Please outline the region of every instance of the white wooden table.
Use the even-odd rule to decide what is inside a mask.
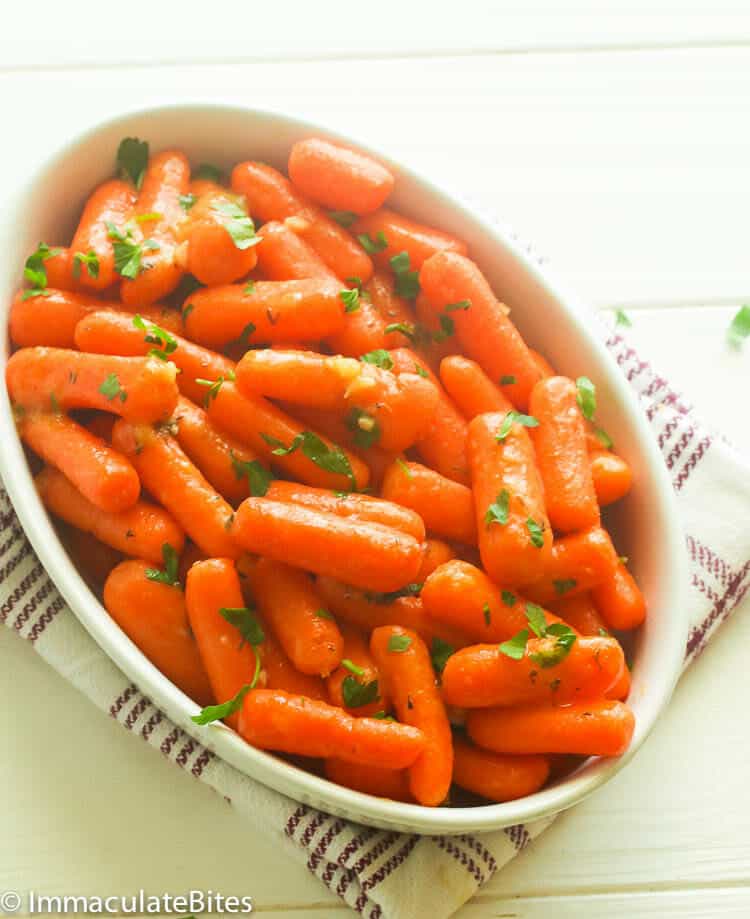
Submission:
[[[63,138],[115,110],[172,100],[217,100],[292,111],[352,133],[480,200],[537,244],[597,310],[627,306],[635,342],[680,386],[710,420],[750,454],[747,402],[750,380],[750,341],[741,353],[727,348],[724,331],[739,303],[750,299],[750,16],[747,3],[520,3],[462,2],[445,16],[439,3],[315,4],[197,4],[191,14],[171,2],[107,6],[38,2],[0,14],[0,93],[5,128],[0,149],[0,192],[5,193]],[[348,908],[239,819],[222,799],[121,730],[48,669],[25,643],[2,628],[0,642],[0,888],[87,895],[203,889],[254,896],[258,913],[282,917],[347,916]],[[750,799],[748,795],[750,602],[746,602],[679,686],[671,707],[636,760],[605,789],[563,817],[460,912],[458,917],[518,917],[524,919],[618,917],[746,917],[750,915]]]

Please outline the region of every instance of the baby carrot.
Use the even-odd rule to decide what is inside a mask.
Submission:
[[[414,302],[414,309],[417,321],[413,333],[414,347],[425,360],[429,362],[431,368],[437,372],[441,362],[444,358],[454,353],[456,349],[454,334],[447,335],[445,330],[441,325],[441,317],[431,305],[424,291],[420,291]]]
[[[104,586],[103,599],[105,607],[110,615],[150,661],[189,697],[202,706],[211,704],[213,697],[210,685],[189,626],[184,595],[180,587],[155,580],[149,575],[156,571],[148,562],[133,559],[122,562],[110,574]]]
[[[363,299],[371,304],[376,310],[384,324],[383,332],[384,339],[382,344],[375,347],[393,348],[408,346],[410,338],[396,328],[402,325],[409,327],[414,327],[414,313],[406,299],[397,294],[394,278],[391,271],[377,270],[363,288]],[[393,331],[384,331],[391,327]]]
[[[645,619],[647,610],[645,599],[637,584],[623,561],[618,561],[608,576],[592,588],[591,595],[597,609],[609,628],[617,630],[628,630],[637,628]]]
[[[176,228],[176,237],[187,246],[186,269],[202,283],[211,286],[231,283],[248,274],[255,266],[257,261],[255,232],[253,223],[249,216],[243,199],[211,181],[199,179],[191,184],[191,192],[196,199],[184,219]]]
[[[341,709],[324,702],[275,690],[256,689],[246,696],[240,713],[239,732],[248,743],[259,748],[318,758],[337,758],[362,765],[381,766],[385,762],[397,769],[410,767],[423,751],[425,741],[421,732],[410,725],[370,718],[354,718]]]
[[[356,310],[347,314],[343,329],[327,339],[332,351],[349,356],[356,357],[375,351],[408,345],[409,335],[399,329],[415,330],[414,316],[405,300],[396,294],[393,278],[386,272],[374,272],[372,277],[362,288]]]
[[[165,430],[157,430],[145,425],[134,425],[122,420],[115,424],[113,431],[113,443],[134,465],[146,490],[164,506],[183,527],[196,545],[209,556],[235,558],[241,553],[230,534],[233,517],[232,507],[216,492],[182,450],[175,438]]]
[[[35,477],[35,485],[42,501],[50,512],[75,527],[91,534],[102,542],[127,555],[142,558],[157,564],[161,564],[163,545],[168,544],[179,555],[184,543],[184,532],[165,510],[141,499],[132,507],[118,514],[106,513],[89,502],[61,472],[48,466]]]
[[[344,642],[341,664],[331,673],[326,682],[330,701],[356,716],[372,716],[381,711],[389,711],[390,701],[379,677],[379,672],[371,655],[365,633],[347,624],[340,627]]]
[[[280,467],[291,476],[310,485],[337,490],[364,489],[369,482],[369,469],[359,458],[344,450],[312,431],[306,429],[291,417],[262,397],[248,397],[241,394],[233,382],[221,382],[210,391],[207,409],[209,417],[216,426],[247,445],[265,459]]]
[[[441,540],[431,538],[426,540],[424,544],[422,563],[417,576],[417,583],[423,583],[438,568],[455,558],[455,554],[449,545]]]
[[[608,637],[577,637],[566,649],[559,637],[549,635],[528,640],[520,658],[509,656],[495,644],[480,644],[461,649],[449,657],[442,674],[443,693],[446,703],[466,708],[551,703],[564,704],[585,699],[601,698],[619,678],[625,665],[622,649],[615,639]]]
[[[113,242],[109,235],[107,224],[112,223],[119,226],[125,223],[131,215],[135,199],[135,194],[131,185],[116,179],[103,183],[90,196],[86,204],[70,246],[73,277],[87,287],[100,290],[110,287],[118,278],[115,269]]]
[[[422,546],[412,536],[378,523],[362,522],[306,507],[251,496],[241,504],[235,516],[232,534],[237,543],[245,549],[278,561],[293,560],[295,565],[310,571],[346,580],[354,585],[377,591],[393,591],[413,581],[421,564]]]
[[[52,254],[43,261],[47,279],[47,288],[72,292],[82,290],[80,279],[76,279],[73,274],[73,251],[67,247],[55,247]]]
[[[58,532],[67,552],[76,568],[82,575],[91,589],[100,596],[109,573],[123,560],[123,554],[103,543],[92,535],[67,524],[59,523]]]
[[[582,635],[602,635],[607,631],[605,623],[597,610],[589,592],[582,592],[570,596],[566,594],[557,598],[553,606],[555,613]]]
[[[242,284],[200,289],[191,294],[184,309],[186,336],[207,347],[219,348],[240,340],[247,350],[254,343],[301,341],[317,341],[339,330],[344,325],[345,305],[341,295],[343,288],[340,282],[334,280],[307,279],[286,281],[258,281],[246,286]]]
[[[630,490],[632,483],[632,470],[625,460],[608,450],[598,450],[589,454],[589,458],[595,493],[600,507],[610,505],[626,495]]]
[[[264,557],[250,570],[249,583],[252,594],[257,602],[264,619],[268,623],[295,667],[303,673],[327,676],[337,667],[342,657],[343,639],[333,619],[317,614],[323,606],[307,573]]]
[[[472,493],[466,486],[445,477],[421,464],[397,460],[388,467],[383,479],[381,494],[387,500],[411,509],[421,517],[428,532],[447,539],[472,545],[476,543],[476,524]]]
[[[529,352],[540,373],[542,378],[556,375],[553,367],[552,366],[543,355],[533,349],[529,348]]]
[[[476,362],[459,355],[450,355],[442,360],[440,366],[440,379],[450,397],[467,420],[471,420],[478,415],[490,412],[499,412],[506,413],[512,409],[512,405],[500,388],[490,379]]]
[[[19,433],[26,444],[47,463],[62,471],[87,500],[105,512],[118,513],[133,506],[140,496],[140,480],[132,464],[123,456],[74,420],[61,413],[30,411],[21,414],[17,422]]]
[[[588,454],[584,419],[578,406],[576,384],[566,377],[552,376],[540,380],[533,388],[529,402],[529,411],[539,424],[530,431],[543,484],[548,516],[554,529],[564,533],[590,528],[599,522],[599,511]]]
[[[264,641],[257,646],[262,662],[258,685],[268,689],[275,689],[323,701],[329,701],[324,682],[320,676],[302,673],[293,664],[281,647],[278,641],[270,629],[264,628]]]
[[[119,287],[123,303],[142,306],[163,298],[175,289],[184,272],[175,259],[176,244],[175,225],[186,216],[179,199],[189,191],[190,168],[186,157],[180,152],[167,150],[153,156],[148,163],[134,208],[135,218],[155,215],[138,225],[138,232],[130,234],[143,248],[140,270],[135,277],[125,277]],[[118,226],[121,235],[128,236],[127,232]]]
[[[543,786],[549,777],[550,769],[549,760],[542,756],[511,756],[494,753],[479,748],[458,737],[454,737],[454,757],[453,780],[456,785],[490,800],[500,802],[514,800],[533,793]],[[471,718],[480,713],[470,713]]]
[[[407,771],[372,765],[363,766],[333,757],[325,760],[325,774],[329,780],[339,785],[367,794],[399,801],[412,802],[413,798],[409,789],[409,777]]]
[[[196,382],[197,380],[214,381],[221,379],[231,379],[234,372],[234,362],[223,356],[193,343],[185,338],[170,332],[171,339],[167,339],[147,321],[145,330],[136,322],[134,317],[108,310],[88,315],[77,324],[75,331],[75,344],[81,351],[107,354],[146,355],[155,348],[161,351],[178,368],[177,383],[182,393],[195,402],[203,402],[207,396],[207,387]]]
[[[350,231],[358,238],[365,237],[375,252],[376,262],[387,267],[391,257],[403,252],[408,253],[411,270],[419,270],[424,262],[435,253],[445,250],[463,254],[467,252],[466,243],[444,232],[428,226],[422,225],[404,216],[386,208],[382,208],[375,213],[362,217],[353,224]]]
[[[470,482],[468,462],[466,454],[467,424],[445,392],[439,382],[426,363],[412,351],[400,348],[390,352],[396,374],[416,372],[430,380],[437,387],[439,399],[429,426],[416,445],[418,452],[427,465],[435,469],[442,475],[466,485]]]
[[[487,573],[498,583],[513,587],[526,585],[539,579],[545,572],[552,544],[552,534],[545,508],[543,486],[535,464],[534,449],[527,432],[510,414],[493,413],[476,416],[469,425],[468,450],[471,467],[480,554]]]
[[[259,233],[260,241],[256,249],[259,267],[268,281],[280,281],[310,279],[338,280],[334,273],[307,242],[298,235],[284,222],[272,220],[264,224]]]
[[[176,438],[184,452],[216,490],[230,503],[235,504],[248,496],[250,480],[254,476],[258,476],[257,487],[261,489],[266,486],[270,475],[251,450],[236,440],[218,430],[209,419],[205,411],[186,398],[180,397],[173,419],[176,424]]]
[[[426,806],[437,806],[444,801],[450,788],[453,765],[453,751],[451,730],[444,704],[437,686],[428,648],[416,633],[397,626],[385,626],[374,630],[371,637],[370,648],[400,721],[419,729],[424,736],[425,744],[423,752],[410,769],[409,781],[411,793],[418,802]]]
[[[450,319],[454,326],[457,338],[465,353],[479,364],[492,380],[500,383],[503,378],[514,381],[503,384],[503,391],[520,410],[526,410],[531,389],[540,377],[540,373],[522,337],[498,302],[487,281],[476,264],[464,256],[453,252],[439,252],[427,261],[420,272],[420,283],[435,310]]]
[[[193,565],[188,572],[185,589],[185,602],[190,625],[216,702],[222,704],[234,698],[243,687],[251,685],[259,665],[254,645],[247,641],[241,627],[233,623],[233,614],[238,616],[247,613],[248,618],[252,620],[252,612],[246,609],[236,568],[229,558],[212,558]],[[235,713],[226,718],[227,724],[236,729],[240,715]]]
[[[317,203],[328,208],[360,214],[371,213],[381,207],[392,191],[394,184],[394,177],[384,165],[366,154],[320,138],[308,138],[293,145],[289,156],[288,169],[290,179],[301,192]]]
[[[597,526],[585,531],[568,535],[555,541],[541,579],[528,586],[527,593],[531,599],[543,605],[554,605],[556,599],[589,590],[609,578],[617,566],[617,553],[606,531]]]
[[[619,701],[599,700],[564,706],[550,705],[501,708],[470,712],[467,721],[468,733],[477,744],[500,753],[521,754],[548,753],[563,753],[585,755],[618,756],[625,752],[630,742],[635,724],[634,715],[628,706]]]
[[[299,217],[299,233],[341,281],[351,277],[358,277],[365,283],[372,275],[372,262],[359,244],[336,222],[324,214],[322,210],[298,194],[287,179],[280,172],[265,164],[249,161],[236,164],[232,173],[231,184],[234,191],[245,195],[252,214],[263,222],[284,220],[291,217]]]
[[[408,509],[390,501],[368,495],[351,492],[334,492],[328,489],[316,488],[287,481],[277,480],[270,484],[266,496],[270,499],[304,506],[364,522],[374,522],[389,526],[413,537],[421,543],[425,538],[425,527],[419,515]]]
[[[34,347],[21,349],[11,356],[6,367],[6,380],[11,399],[24,407],[55,411],[82,408],[93,408],[117,414],[130,419],[147,422],[164,420],[172,414],[177,400],[176,370],[172,364],[153,358],[122,357],[85,353],[64,349]]]

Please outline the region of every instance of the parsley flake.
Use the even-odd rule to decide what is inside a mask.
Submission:
[[[399,634],[395,634],[390,636],[387,647],[388,652],[403,653],[410,647],[412,640],[410,636]]]
[[[117,397],[123,404],[127,399],[127,393],[120,385],[119,379],[115,373],[109,373],[105,379],[99,387],[98,391],[111,403]]]
[[[495,502],[489,505],[484,518],[484,522],[488,526],[494,523],[497,523],[504,526],[508,523],[509,504],[509,493],[507,489],[503,489],[498,495]]]
[[[98,278],[99,274],[100,265],[98,256],[94,250],[90,249],[86,254],[79,252],[73,254],[72,274],[75,279],[79,279],[81,274],[81,266],[85,264],[88,276],[94,279]]]
[[[114,261],[116,270],[123,278],[134,279],[145,269],[141,262],[145,251],[159,251],[160,245],[151,239],[147,239],[138,244],[133,234],[131,225],[126,224],[121,231],[111,221],[106,221],[109,237],[113,242]]]
[[[334,210],[328,212],[328,216],[343,227],[348,228],[358,219],[358,215],[351,211],[343,210]]]
[[[421,289],[418,277],[418,272],[410,269],[410,258],[408,252],[404,251],[390,258],[390,264],[395,276],[395,289],[397,294],[406,299],[412,299],[416,297]]]
[[[224,227],[230,236],[236,248],[240,250],[246,250],[260,242],[262,237],[256,236],[254,223],[252,219],[242,207],[234,201],[226,200],[215,201],[211,208],[214,212],[226,219],[222,221]]]
[[[345,307],[345,313],[351,313],[359,310],[360,306],[359,298],[360,296],[358,288],[351,289],[344,289],[340,291],[339,296]]]
[[[745,339],[750,336],[750,305],[743,305],[733,318],[728,331],[728,337],[731,344],[735,347],[739,347]]]
[[[577,403],[584,417],[588,420],[592,420],[596,411],[596,389],[594,384],[588,377],[582,376],[576,380],[577,391]]]
[[[252,496],[261,497],[265,496],[273,479],[271,472],[257,460],[244,461],[236,457],[233,451],[230,450],[230,454],[232,467],[237,479],[241,479],[247,476],[249,491]]]
[[[197,168],[193,176],[194,179],[202,179],[212,181],[216,183],[221,182],[223,174],[222,170],[218,167],[209,163],[202,163]]]
[[[455,652],[455,648],[435,635],[432,640],[431,647],[431,661],[434,669],[438,674],[442,673],[449,657]]]
[[[374,239],[367,233],[361,234],[357,236],[358,241],[369,255],[377,254],[388,247],[388,242],[383,232],[379,230]]]
[[[377,421],[374,417],[358,407],[353,407],[349,413],[345,422],[348,429],[353,432],[353,441],[356,446],[366,449],[371,447],[379,442],[381,435],[381,428]]]
[[[514,660],[521,660],[524,656],[529,635],[528,629],[523,629],[514,635],[513,637],[499,645],[499,652]]]
[[[32,297],[50,295],[46,288],[47,282],[47,275],[43,264],[47,259],[59,255],[63,250],[59,248],[51,248],[41,241],[35,251],[26,259],[24,270],[24,278],[32,286],[22,294],[22,299],[26,300]]]
[[[501,597],[504,604],[509,607],[513,607],[516,603],[517,599],[516,595],[511,592],[507,590],[502,590]]]
[[[630,327],[632,326],[632,321],[625,311],[620,308],[614,311],[615,319],[615,323],[617,326]]]
[[[197,198],[195,194],[189,193],[188,194],[180,195],[178,200],[180,205],[186,212],[190,211],[196,202]]]
[[[241,636],[240,648],[246,643],[254,646],[262,643],[265,639],[265,634],[262,626],[257,617],[256,611],[248,607],[234,608],[221,607],[218,612],[226,621],[237,628]]]
[[[371,704],[379,699],[379,684],[377,679],[364,684],[357,680],[355,676],[347,675],[342,682],[341,686],[342,696],[344,704],[347,708],[357,708],[366,705]]]
[[[604,447],[605,449],[610,450],[614,447],[614,443],[612,439],[604,429],[596,427],[594,431],[594,435]]]
[[[162,554],[164,565],[164,570],[152,568],[146,569],[145,575],[147,579],[175,587],[180,587],[180,583],[178,575],[179,565],[179,560],[176,550],[168,543],[162,544]]]
[[[126,137],[119,144],[116,157],[118,172],[121,178],[132,181],[136,189],[140,189],[148,163],[149,155],[149,143],[134,137]]]
[[[376,349],[358,357],[360,361],[374,365],[385,370],[391,370],[393,367],[393,361],[388,351],[384,349]]]
[[[396,462],[408,478],[411,479],[413,478],[413,474],[411,470],[405,461],[401,457],[397,457]]]
[[[554,589],[558,595],[563,596],[578,585],[576,579],[562,579],[560,580],[553,580]]]
[[[316,617],[324,619],[333,621],[334,618],[330,612],[323,608],[319,608],[321,609],[316,610],[314,614]]]
[[[486,601],[483,606],[482,610],[484,621],[486,626],[489,627],[491,623],[491,610],[489,605]]]
[[[137,313],[133,319],[133,325],[139,329],[146,332],[144,340],[147,343],[159,346],[148,351],[148,356],[155,357],[163,361],[169,360],[169,356],[177,349],[178,343],[172,334],[153,323],[147,322]]]
[[[502,375],[500,378],[500,385],[512,385],[517,383],[517,377],[514,375]]]
[[[503,442],[507,437],[515,423],[528,428],[539,426],[538,420],[532,416],[522,414],[515,410],[511,409],[506,415],[496,436],[497,442]]]
[[[423,585],[422,583],[411,583],[400,589],[393,591],[384,593],[372,592],[365,592],[365,597],[368,602],[382,605],[386,605],[394,602],[398,599],[405,597],[418,596],[421,592]]]
[[[355,675],[360,677],[365,675],[365,670],[362,668],[356,665],[349,659],[344,658],[341,661],[340,665],[346,669],[351,673]]]
[[[232,372],[226,379],[222,374],[215,381],[199,378],[195,378],[195,383],[199,385],[209,387],[204,398],[204,407],[208,408],[211,402],[215,400],[224,382],[235,380]]]
[[[320,468],[333,474],[344,475],[349,481],[353,490],[356,486],[356,481],[347,455],[336,445],[329,446],[317,435],[310,431],[304,431],[294,437],[291,444],[287,447],[280,441],[261,432],[261,436],[272,448],[272,454],[278,456],[286,456],[301,448],[304,455]]]
[[[537,548],[542,548],[544,545],[544,525],[538,523],[531,518],[527,518],[526,525],[530,536],[530,540],[533,546]]]

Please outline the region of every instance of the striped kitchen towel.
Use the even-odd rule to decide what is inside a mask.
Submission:
[[[228,799],[268,841],[276,840],[356,911],[370,918],[409,919],[419,915],[439,919],[450,916],[552,821],[548,820],[478,836],[428,837],[387,832],[359,826],[300,805],[244,776],[180,730],[107,658],[72,614],[32,551],[4,492],[0,489],[0,615],[5,625],[27,640],[59,672],[120,723]],[[750,587],[750,531],[745,524],[750,508],[750,473],[730,446],[701,425],[685,400],[643,361],[620,335],[612,335],[606,344],[638,395],[660,445],[675,488],[691,561],[688,615],[692,624],[686,650],[686,665],[696,658],[721,622],[725,620]]]

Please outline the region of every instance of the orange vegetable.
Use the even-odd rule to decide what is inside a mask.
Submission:
[[[73,251],[67,247],[54,247],[56,253],[43,261],[47,279],[47,289],[70,291],[78,291],[82,289],[81,281],[73,276]]]
[[[413,581],[421,564],[422,547],[412,536],[378,523],[362,522],[306,507],[251,496],[241,504],[235,516],[232,534],[237,543],[245,549],[278,561],[293,558],[298,567],[336,578],[344,578],[354,585],[377,591],[391,591]]]
[[[340,287],[340,282],[337,277],[309,244],[283,222],[273,220],[264,224],[259,233],[261,240],[256,249],[259,267],[268,281],[280,281],[310,279],[336,280]]]
[[[278,641],[271,631],[266,626],[264,640],[258,647],[262,663],[262,669],[260,674],[259,685],[269,689],[276,689],[327,702],[328,698],[324,682],[318,675],[305,674],[296,669],[281,647]]]
[[[294,666],[303,673],[327,676],[337,667],[342,657],[343,639],[334,621],[330,618],[318,615],[322,605],[311,579],[302,571],[265,558],[253,566],[249,574],[250,589],[257,602],[264,619],[271,627]]]
[[[403,325],[409,328],[414,328],[414,317],[406,302],[396,294],[393,279],[385,273],[376,272],[362,289],[357,310],[346,315],[344,326],[341,331],[329,337],[328,342],[333,351],[355,358],[372,351],[406,345],[410,341],[406,335],[396,330],[386,331],[392,326]]]
[[[618,756],[625,752],[630,742],[635,724],[634,715],[628,706],[619,701],[599,700],[564,706],[550,705],[491,709],[469,713],[467,723],[468,734],[479,745],[503,753],[522,754],[545,753],[565,753],[585,755]]]
[[[394,177],[384,165],[368,155],[321,138],[310,138],[293,144],[289,158],[288,169],[290,178],[300,191],[318,204],[328,208],[364,214],[370,213],[380,208],[393,190]]]
[[[437,569],[451,560],[456,556],[448,544],[440,540],[434,539],[428,539],[424,544],[424,552],[421,566],[417,575],[417,582],[422,583]]]
[[[233,190],[246,196],[252,214],[264,222],[282,220],[291,217],[300,217],[300,235],[318,254],[339,279],[344,280],[349,277],[358,277],[365,283],[372,274],[372,262],[362,248],[342,227],[295,191],[289,181],[278,171],[264,164],[248,161],[239,164],[233,169],[231,183]]]
[[[390,464],[384,476],[381,491],[383,498],[413,510],[421,517],[428,532],[447,539],[469,544],[476,544],[476,523],[471,489],[420,464],[401,460]]]
[[[480,554],[486,571],[493,580],[510,587],[523,586],[538,580],[545,572],[551,554],[552,534],[545,508],[543,486],[535,464],[534,448],[525,429],[517,422],[510,423],[512,416],[497,413],[476,416],[469,426],[468,450],[472,471],[472,488],[474,496]]]
[[[123,456],[66,415],[34,411],[21,413],[16,426],[24,442],[47,463],[63,472],[85,498],[105,512],[116,513],[127,510],[135,504],[140,494],[140,480],[132,464]]]
[[[113,223],[119,227],[130,218],[135,200],[135,194],[131,186],[124,182],[116,179],[104,182],[89,196],[70,246],[72,259],[71,268],[73,278],[86,287],[101,290],[110,287],[117,279],[112,241],[109,236],[107,223]]]
[[[636,628],[642,624],[645,619],[647,611],[645,599],[637,584],[627,568],[625,563],[618,561],[608,575],[592,588],[591,596],[600,614],[609,628],[617,630],[628,630]]]
[[[135,217],[159,214],[158,218],[141,222],[132,236],[139,242],[145,239],[153,241],[157,249],[144,249],[141,262],[142,270],[134,279],[123,278],[120,289],[121,298],[125,304],[142,306],[163,298],[176,288],[184,272],[176,260],[176,225],[184,219],[185,213],[178,200],[189,191],[190,169],[187,159],[181,152],[167,150],[152,156],[146,169],[134,208]]]
[[[555,375],[555,370],[543,355],[533,349],[529,348],[529,352],[540,373],[542,378]]]
[[[214,696],[189,626],[183,590],[179,587],[149,579],[148,572],[154,570],[148,562],[134,559],[122,562],[109,575],[104,586],[104,605],[111,616],[150,661],[182,691],[201,706],[211,704]]]
[[[479,415],[490,412],[499,412],[506,413],[512,409],[512,405],[500,388],[490,379],[476,362],[459,355],[450,355],[442,360],[440,366],[440,379],[450,397],[468,421]]]
[[[529,410],[539,425],[530,429],[538,466],[543,481],[546,507],[549,519],[555,531],[568,532],[590,528],[599,522],[599,512],[586,443],[585,422],[577,403],[577,387],[573,381],[565,377],[555,376],[541,379],[530,393]]]
[[[612,504],[626,495],[630,490],[632,483],[632,471],[627,462],[620,457],[609,451],[600,449],[595,452],[589,454],[590,465],[594,488],[598,504],[602,507]]]
[[[448,658],[442,677],[443,694],[446,703],[466,708],[551,703],[564,704],[581,700],[602,697],[620,677],[625,664],[622,648],[615,639],[607,637],[577,637],[566,655],[561,658],[557,638],[551,635],[543,638],[530,637],[520,660],[509,657],[495,644],[478,644],[459,650]]]
[[[378,246],[384,239],[387,245],[375,254],[375,259],[379,264],[387,266],[391,257],[405,251],[409,256],[411,270],[419,270],[424,262],[435,253],[445,250],[465,254],[467,250],[466,243],[442,231],[418,223],[389,209],[382,208],[375,213],[362,217],[353,224],[351,231],[355,236],[359,237],[365,234]]]
[[[327,758],[334,757],[363,765],[379,766],[386,761],[394,768],[407,768],[420,756],[424,747],[424,738],[419,730],[408,725],[370,718],[354,718],[339,708],[320,701],[275,690],[254,690],[246,696],[240,713],[239,732],[247,742],[256,747],[305,756]]]
[[[132,419],[146,422],[164,420],[172,414],[177,400],[176,372],[174,366],[154,358],[122,357],[82,353],[65,349],[34,347],[21,349],[11,356],[6,367],[6,381],[12,401],[28,409],[37,408],[45,410],[92,408],[114,413]]]
[[[331,673],[326,682],[331,703],[346,709],[350,714],[357,716],[372,716],[381,711],[389,711],[390,701],[380,678],[379,672],[371,655],[365,633],[345,623],[340,627],[344,642],[341,665]],[[359,702],[358,693],[363,693],[358,687],[367,687],[377,681],[377,693],[372,701],[350,706],[346,704],[344,684],[348,684],[347,697]],[[353,673],[351,664],[358,672]],[[354,695],[350,695],[353,687]]]
[[[408,772],[374,765],[363,766],[335,758],[328,758],[325,763],[325,774],[330,781],[363,793],[399,801],[410,802],[414,801],[409,789]]]
[[[105,544],[88,533],[66,524],[58,524],[61,539],[69,556],[92,590],[100,594],[109,574],[123,559],[123,554]]]
[[[423,752],[410,768],[410,791],[419,804],[436,807],[444,801],[450,788],[453,765],[453,751],[451,730],[444,704],[437,686],[429,652],[423,641],[416,633],[397,626],[384,626],[374,630],[371,637],[371,651],[400,721],[419,729],[423,733],[425,744]]]
[[[173,516],[183,527],[196,545],[209,556],[234,558],[241,553],[230,533],[233,517],[232,507],[215,491],[185,454],[174,437],[164,430],[156,430],[146,425],[134,425],[122,420],[115,424],[113,431],[113,445],[131,459],[144,486]]]
[[[466,355],[476,361],[493,381],[500,383],[503,377],[513,377],[514,382],[503,385],[503,391],[520,410],[526,410],[531,390],[540,377],[540,372],[522,337],[496,298],[477,265],[466,257],[455,252],[439,252],[427,261],[420,272],[420,283],[436,312],[447,316],[453,321],[457,339]]]
[[[584,592],[571,595],[566,594],[557,598],[553,606],[556,613],[572,627],[583,635],[601,635],[606,629],[605,622],[599,614],[589,592]]]
[[[75,527],[93,535],[102,542],[127,555],[146,559],[153,563],[160,564],[162,559],[162,547],[168,543],[179,555],[184,543],[183,531],[169,514],[161,508],[141,499],[128,510],[115,514],[104,512],[87,500],[61,472],[48,466],[35,477],[35,485],[42,501],[50,512]]]
[[[617,565],[617,553],[606,531],[597,526],[582,532],[569,535],[555,541],[544,571],[544,578],[527,587],[527,593],[531,599],[543,605],[552,605],[561,597],[583,592],[591,589],[611,576]]]
[[[548,759],[542,756],[510,756],[497,754],[480,749],[460,738],[454,736],[454,757],[453,780],[456,785],[488,799],[499,802],[514,800],[536,792],[547,781],[550,771],[550,764]],[[475,715],[481,713],[471,713],[470,718]]]

